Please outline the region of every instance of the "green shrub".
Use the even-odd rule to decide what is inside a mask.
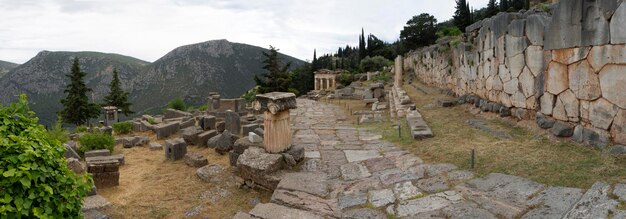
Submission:
[[[115,144],[115,140],[112,136],[105,133],[87,133],[79,138],[79,142],[80,146],[78,152],[82,156],[86,152],[92,150],[107,149],[112,152],[114,148]]]
[[[119,122],[114,124],[113,125],[113,131],[117,134],[127,134],[131,132],[133,128],[133,124],[130,122]]]
[[[383,73],[376,75],[373,77],[372,76],[372,81],[383,81],[387,82],[391,80],[392,79],[390,75]]]
[[[147,120],[150,124],[153,124],[151,125],[157,124],[156,120],[154,118],[150,118]]]
[[[63,122],[61,117],[59,117],[53,126],[47,131],[47,135],[50,140],[54,140],[58,141],[62,144],[65,143],[70,140],[68,131],[62,127]]]
[[[169,108],[178,110],[185,111],[187,107],[186,106],[184,102],[181,98],[176,98],[168,103],[168,106]]]
[[[368,72],[379,71],[383,70],[384,67],[393,65],[393,62],[381,56],[377,56],[371,57],[368,56],[361,60],[359,68],[364,72]]]
[[[288,92],[293,93],[297,96],[299,96],[299,91],[295,88],[290,88],[289,87]]]
[[[82,200],[91,186],[89,174],[77,175],[68,168],[64,155],[64,148],[59,141],[49,138],[44,126],[36,124],[38,120],[28,106],[26,95],[20,95],[18,102],[6,107],[0,105],[0,214],[0,218],[67,218],[82,217]]]
[[[462,32],[457,26],[450,26],[440,29],[437,33],[438,38],[441,38],[447,36],[459,36],[463,33]]]
[[[75,130],[75,133],[78,133],[87,132],[88,128],[87,126],[81,125],[82,126],[77,126]]]
[[[206,104],[202,104],[204,105],[200,105],[198,108],[199,111],[203,112],[208,110],[208,105]]]

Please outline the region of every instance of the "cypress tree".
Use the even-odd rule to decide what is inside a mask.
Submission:
[[[311,67],[313,71],[317,71],[318,70],[317,67],[318,63],[317,63],[318,61],[316,55],[316,49],[314,49],[314,55],[313,60],[311,65],[312,65]]]
[[[504,12],[508,11],[509,7],[509,1],[507,0],[501,0],[500,3],[500,11]]]
[[[117,69],[114,69],[111,83],[109,84],[110,91],[108,95],[104,97],[104,104],[102,105],[109,106],[115,106],[122,110],[123,114],[127,116],[133,113],[130,109],[131,103],[127,101],[129,93],[122,90],[120,81],[118,75]]]
[[[366,57],[366,44],[364,34],[364,30],[362,27],[362,32],[359,41],[359,61]]]
[[[90,103],[87,94],[93,90],[88,88],[83,80],[87,73],[81,71],[78,58],[75,58],[72,65],[70,74],[66,75],[70,80],[70,82],[63,93],[67,94],[66,98],[61,100],[61,104],[64,106],[63,110],[59,112],[64,121],[77,125],[83,125],[87,123],[89,119],[99,117],[99,106],[94,103]]]
[[[466,0],[456,0],[456,9],[455,14],[453,17],[454,24],[461,30],[465,30],[465,27],[471,25],[471,13],[469,5]]]
[[[261,77],[255,76],[254,79],[256,83],[259,87],[259,93],[266,93],[278,91],[281,92],[287,92],[291,84],[291,79],[288,70],[291,64],[292,63],[288,63],[283,65],[279,59],[278,54],[278,50],[271,45],[269,53],[263,52],[263,56],[265,56],[264,65],[263,69],[264,69],[268,72],[261,74]]]
[[[486,13],[486,17],[490,17],[496,15],[498,13],[499,9],[497,3],[496,5],[496,0],[489,0],[487,7]]]

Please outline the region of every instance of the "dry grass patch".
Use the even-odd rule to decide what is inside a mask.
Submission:
[[[219,176],[220,182],[210,183],[200,180],[196,175],[197,168],[189,167],[181,160],[173,162],[166,160],[162,150],[152,151],[146,146],[125,149],[120,145],[116,145],[115,153],[125,153],[125,165],[120,167],[120,186],[112,188],[99,189],[98,193],[110,201],[113,207],[105,212],[114,218],[183,218],[185,213],[196,206],[203,206],[199,217],[206,216],[213,218],[230,218],[238,211],[249,211],[253,206],[249,203],[251,199],[257,198],[264,202],[268,202],[271,194],[267,192],[238,188],[234,180],[232,169],[229,165],[228,156],[218,154],[212,149],[189,146],[188,153],[199,153],[208,157],[209,164],[219,164],[227,169]],[[150,136],[152,142],[157,142],[165,145],[164,140],[156,140],[154,134],[148,132],[140,134]],[[230,194],[224,198],[217,198],[220,192],[225,191]]]
[[[428,92],[428,96],[410,85],[404,85],[405,89],[431,128],[436,137],[418,141],[411,139],[405,119],[401,119],[402,129],[402,137],[398,137],[397,124],[396,120],[371,124],[361,124],[360,127],[368,127],[384,136],[383,138],[420,156],[427,163],[452,163],[463,169],[469,169],[470,151],[474,147],[476,155],[476,164],[473,170],[479,177],[494,172],[519,176],[552,186],[562,186],[584,188],[589,188],[594,182],[601,180],[612,182],[623,181],[626,177],[626,158],[607,155],[589,146],[578,144],[566,139],[559,139],[552,136],[544,130],[538,129],[533,121],[524,121],[518,122],[511,118],[500,118],[492,113],[477,113],[469,104],[447,108],[438,107],[437,100],[451,98],[440,93],[438,89],[421,84],[416,85]],[[506,132],[511,135],[511,139],[499,139],[484,131],[475,128],[466,122],[471,119],[483,120],[490,129]],[[364,104],[360,101],[344,100],[338,104],[349,104],[353,110]],[[386,111],[384,117],[390,115]]]

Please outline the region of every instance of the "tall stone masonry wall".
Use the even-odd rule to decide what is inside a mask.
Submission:
[[[552,15],[542,11],[531,11],[512,13],[500,13],[493,17],[473,24],[466,29],[465,42],[450,41],[417,50],[406,54],[403,67],[406,73],[414,73],[416,77],[428,84],[451,90],[458,95],[474,95],[487,100],[499,103],[507,107],[520,109],[527,112],[528,119],[547,116],[575,128],[573,134],[575,139],[581,141],[592,139],[597,147],[603,147],[611,140],[620,144],[626,144],[626,3],[621,0],[572,0],[562,1],[552,6]]]

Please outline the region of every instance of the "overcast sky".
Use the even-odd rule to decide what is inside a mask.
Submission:
[[[440,21],[450,19],[454,11],[455,0],[186,0],[0,0],[0,60],[23,64],[42,50],[59,51],[94,51],[123,54],[152,62],[178,46],[217,39],[222,39],[264,47],[275,46],[282,52],[304,60],[312,59],[313,48],[317,48],[318,54],[332,52],[345,44],[357,45],[361,27],[385,41],[394,41],[408,19],[421,13],[430,13]],[[488,0],[469,0],[473,8],[484,7]]]

